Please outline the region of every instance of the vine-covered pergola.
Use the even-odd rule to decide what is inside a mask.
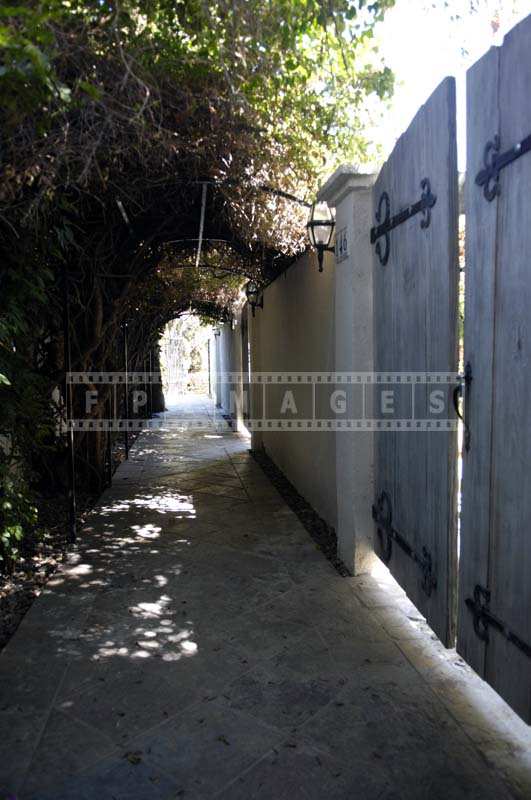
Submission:
[[[157,341],[164,324],[190,308],[213,318],[230,314],[249,277],[265,283],[283,271],[304,248],[307,211],[321,176],[339,158],[365,159],[371,147],[363,136],[364,100],[370,94],[384,98],[392,89],[392,74],[379,60],[371,39],[375,23],[393,2],[278,0],[267,4],[253,0],[177,0],[70,0],[32,0],[0,10],[1,63],[0,82],[0,401],[2,405],[0,483],[10,508],[2,515],[2,551],[8,561],[26,527],[34,522],[34,494],[61,492],[69,472],[64,437],[58,434],[65,407],[64,372],[123,368],[123,329],[127,325],[129,368],[157,367]],[[100,491],[105,482],[105,445],[103,437],[76,434],[74,460],[84,485]],[[102,391],[92,414],[104,416],[107,399]]]

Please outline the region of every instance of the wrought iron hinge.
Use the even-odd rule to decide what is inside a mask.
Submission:
[[[467,396],[472,380],[472,368],[469,361],[467,362],[465,367],[464,374],[459,376],[459,384],[454,388],[453,395],[453,403],[455,411],[459,419],[463,422],[464,430],[464,449],[468,452],[470,448],[470,430],[469,426],[466,406],[468,401],[468,396],[465,397],[465,405],[464,414],[460,412],[459,404],[459,400],[463,395],[463,384],[465,387],[465,391]]]
[[[394,541],[403,552],[411,558],[420,568],[422,575],[421,586],[426,595],[430,596],[432,592],[437,586],[437,581],[433,571],[432,557],[427,548],[423,546],[420,554],[415,551],[408,541],[392,524],[392,505],[389,495],[386,491],[382,491],[378,497],[376,503],[372,507],[372,516],[377,526],[377,531],[382,547],[382,558],[386,564],[390,561],[392,554],[392,545]]]
[[[371,228],[370,235],[371,244],[376,244],[376,252],[382,265],[386,265],[390,252],[390,231],[419,213],[423,214],[420,224],[422,229],[429,227],[431,220],[431,209],[435,205],[437,198],[431,191],[429,178],[423,178],[420,184],[422,192],[419,201],[403,209],[391,217],[390,199],[388,193],[384,191],[380,197],[377,210],[375,214],[377,225]],[[378,240],[384,236],[384,248]]]
[[[474,589],[473,598],[467,598],[465,601],[466,605],[473,614],[473,624],[476,635],[485,643],[489,643],[489,627],[493,627],[509,641],[528,657],[531,658],[531,646],[515,633],[501,620],[490,611],[491,591],[477,583]]]
[[[499,135],[495,135],[493,139],[488,141],[484,149],[484,167],[477,175],[474,182],[479,186],[483,186],[483,191],[485,198],[490,202],[500,193],[499,178],[501,170],[531,150],[531,135],[529,135],[510,149],[500,155],[500,139]]]

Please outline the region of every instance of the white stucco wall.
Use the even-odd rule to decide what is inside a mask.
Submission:
[[[242,343],[241,312],[236,315],[233,323],[226,323],[220,326],[220,334],[217,338],[216,354],[217,358],[216,363],[217,378],[216,385],[216,404],[221,408],[222,412],[231,416],[235,430],[241,430],[243,423],[242,365]],[[225,379],[219,380],[220,376],[226,376],[229,373],[237,373],[238,379],[233,383],[229,383]]]
[[[253,372],[333,372],[335,360],[334,283],[333,257],[327,255],[323,272],[319,274],[315,254],[308,254],[300,259],[264,291],[264,309],[256,309],[256,316],[251,322],[252,366]],[[335,527],[337,522],[335,477],[336,471],[335,436],[333,432],[267,431],[253,438],[253,447],[262,446],[299,492],[328,523]],[[294,419],[290,411],[280,414],[280,407],[285,389],[294,388],[286,385],[277,390],[267,390],[267,417]],[[299,413],[307,409],[311,413],[311,389],[305,393],[293,391]],[[253,403],[252,415],[262,412],[261,401]]]
[[[264,309],[257,309],[254,318],[248,313],[252,373],[298,373],[369,372],[373,370],[372,255],[369,233],[372,222],[372,176],[358,174],[348,165],[336,171],[318,195],[336,209],[336,231],[342,232],[348,242],[347,255],[343,252],[336,262],[334,255],[326,253],[324,271],[319,274],[316,255],[309,252],[264,290]],[[337,531],[339,556],[354,575],[369,571],[374,562],[373,544],[374,526],[371,516],[373,497],[373,436],[371,432],[347,431],[264,430],[252,433],[252,449],[263,448],[305,499]],[[261,385],[251,386],[251,418],[294,420],[313,417],[312,387],[305,392],[285,383],[265,391],[266,403],[265,415],[263,405],[264,391]],[[218,340],[218,368],[222,371],[242,371],[242,338],[239,318],[235,331],[226,323]],[[330,409],[330,389],[344,389],[344,385],[332,383],[316,402],[316,418],[334,417]],[[281,414],[281,402],[287,390],[292,390],[297,407],[297,415],[286,409]],[[218,386],[217,397],[225,412],[229,409],[231,385]],[[361,417],[362,410],[349,407],[345,419]],[[238,427],[243,420],[233,409]]]

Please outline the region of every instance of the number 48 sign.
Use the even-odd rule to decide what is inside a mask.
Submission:
[[[347,258],[349,254],[348,241],[347,227],[346,226],[336,231],[335,254],[335,258],[337,263],[341,262]]]

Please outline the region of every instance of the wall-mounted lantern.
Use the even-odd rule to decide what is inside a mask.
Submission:
[[[263,300],[263,292],[256,282],[250,279],[245,288],[246,297],[251,307],[253,318],[255,315],[255,310],[257,307],[263,309],[264,305]]]
[[[307,224],[308,235],[311,244],[316,248],[318,257],[319,272],[323,272],[323,261],[325,252],[334,252],[334,248],[330,246],[332,239],[335,225],[335,221],[331,212],[327,204],[323,203],[314,203],[312,206],[309,220]]]
[[[215,337],[219,337],[221,335],[221,331],[219,326],[215,326],[213,330],[213,334]]]

